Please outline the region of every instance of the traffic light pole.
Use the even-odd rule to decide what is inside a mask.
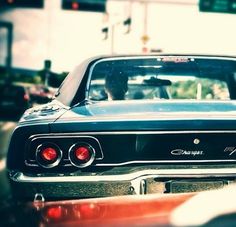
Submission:
[[[0,22],[0,28],[4,28],[7,29],[7,49],[6,66],[8,77],[10,74],[10,73],[12,65],[12,51],[13,35],[13,24],[9,22]]]
[[[111,27],[111,52],[112,56],[115,52],[114,53],[115,39],[115,28],[117,25],[116,24],[112,24]]]
[[[12,51],[13,35],[13,26],[11,23],[8,28],[8,38],[7,53],[6,65],[7,67],[8,73],[10,73],[12,65]]]

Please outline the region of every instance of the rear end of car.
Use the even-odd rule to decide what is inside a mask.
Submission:
[[[129,57],[98,58],[80,66],[68,76],[56,94],[56,102],[60,103],[61,107],[56,106],[53,102],[44,106],[27,111],[18,127],[13,134],[9,149],[7,165],[15,197],[33,199],[39,195],[43,198],[48,199],[101,197],[132,194],[173,193],[199,191],[223,187],[236,181],[236,146],[235,142],[236,132],[236,102],[236,88],[236,64],[234,58],[197,56],[138,56]],[[117,99],[116,94],[118,84],[123,86],[118,91],[122,91]]]
[[[39,124],[36,132],[34,126],[19,126],[14,133],[9,152],[8,168],[12,169],[10,176],[15,196],[22,198],[33,199],[35,195],[42,194],[45,199],[52,200],[62,198],[87,198],[134,194],[173,193],[198,191],[221,188],[236,181],[236,170],[235,165],[236,159],[235,144],[236,130],[235,132],[236,122],[231,113],[223,117],[215,112],[210,113],[215,117],[209,118],[209,113],[204,113],[207,117],[198,117],[192,113],[186,114],[181,118],[182,112],[171,115],[156,112],[145,117],[141,114],[131,121],[126,120],[116,116],[107,121],[102,117],[94,119],[93,117],[77,120],[64,120],[72,117],[73,111],[68,111],[57,122],[46,124]],[[189,103],[177,104],[196,108],[197,104],[193,105]],[[164,103],[156,103],[157,108],[164,108]],[[221,108],[229,108],[233,105],[221,105]],[[16,155],[17,163],[10,156]],[[149,105],[154,107],[154,102]],[[205,103],[205,108],[210,103]],[[144,109],[145,104],[140,104]],[[16,139],[21,135],[21,140]],[[170,104],[165,108],[170,108]],[[163,115],[158,117],[155,115]]]

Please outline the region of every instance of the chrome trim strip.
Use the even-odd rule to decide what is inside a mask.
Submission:
[[[225,162],[232,163],[236,162],[236,159],[232,159],[230,160],[160,160],[154,161],[156,160],[138,161],[131,161],[119,163],[113,163],[95,164],[95,166],[98,166],[115,167],[131,164],[150,164],[167,163],[165,164],[172,163],[195,163],[193,164],[200,163],[214,163]]]
[[[76,143],[72,145],[69,149],[68,154],[68,159],[69,159],[71,164],[76,167],[80,168],[84,168],[91,165],[95,159],[95,157],[96,153],[94,148],[89,144],[84,142],[78,142],[80,143]],[[73,152],[75,147],[78,146],[84,146],[84,145],[88,147],[91,152],[90,151],[91,156],[89,160],[87,162],[79,164],[74,160],[73,159]]]
[[[143,179],[151,177],[159,178],[163,178],[170,177],[168,178],[182,177],[186,178],[193,177],[199,177],[203,178],[210,177],[236,177],[236,168],[220,168],[216,169],[157,169],[152,169],[139,171],[132,173],[125,174],[109,175],[99,175],[93,176],[95,175],[87,176],[55,176],[51,177],[41,176],[28,176],[21,172],[18,172],[10,176],[11,180],[16,182],[35,183],[70,182],[92,182],[107,181],[111,182],[122,181],[131,181],[139,178]]]
[[[134,134],[158,134],[180,134],[191,133],[196,134],[201,133],[205,134],[212,133],[221,133],[225,134],[232,133],[236,133],[236,130],[226,130],[228,131],[222,130],[210,130],[206,131],[202,130],[186,130],[184,131],[109,131],[99,132],[93,131],[70,133],[61,133],[41,134],[35,134],[30,136],[29,139],[33,138],[31,137],[43,138],[52,137],[50,136],[61,138],[59,137],[67,138],[71,138],[71,136],[90,135],[88,134],[99,135],[117,135],[115,134],[121,135],[121,134],[125,135]],[[91,136],[84,136],[87,137],[91,137],[97,140],[98,141],[95,137]]]
[[[40,165],[32,163],[27,162],[27,160],[25,160],[25,165],[31,167],[39,167]],[[63,164],[60,166],[65,167],[70,167],[73,165],[69,164]]]
[[[157,117],[153,118],[145,118],[145,119],[142,117],[130,119],[119,118],[115,119],[114,118],[108,119],[108,116],[107,118],[99,119],[96,118],[87,120],[80,119],[79,122],[82,123],[88,123],[97,122],[95,123],[103,122],[101,123],[108,122],[133,122],[142,121],[144,122],[149,121],[147,122],[154,121],[160,121],[158,122],[165,121],[173,121],[175,122],[185,120],[191,121],[200,120],[218,120],[231,121],[235,121],[236,119],[236,117],[223,116],[219,117],[209,117],[211,118],[203,117],[192,117],[190,118],[182,117],[176,116],[176,118],[163,118],[161,119]],[[62,120],[64,121],[68,120],[70,124],[71,123],[78,123],[78,119],[75,118],[75,120],[71,120],[71,118],[70,119],[66,119]]]
[[[96,164],[93,166],[104,167],[115,167],[127,165],[132,164],[161,164],[165,163],[167,164],[174,163],[172,164],[179,163],[195,163],[193,164],[203,163],[207,164],[208,163],[214,163],[225,162],[230,163],[232,164],[236,162],[236,159],[232,159],[230,160],[167,160],[169,161],[164,160],[154,161],[156,160],[142,161],[133,161],[118,163],[112,163]],[[39,167],[39,165],[35,164],[28,163],[26,160],[25,163],[27,166],[34,167]],[[73,165],[69,164],[64,164],[63,167],[69,166],[70,167]]]
[[[45,168],[52,168],[58,165],[59,165],[60,162],[62,158],[63,154],[61,149],[56,144],[52,143],[42,143],[44,144],[40,144],[36,149],[35,159],[38,165]],[[42,161],[44,161],[40,159],[41,148],[47,145],[48,144],[50,148],[50,144],[54,146],[59,153],[57,153],[58,157],[57,158],[53,163],[48,163],[47,165],[46,160],[44,164]]]

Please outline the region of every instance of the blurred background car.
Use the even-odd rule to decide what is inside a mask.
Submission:
[[[29,93],[31,101],[36,104],[41,104],[46,103],[50,101],[51,101],[55,94],[56,90],[55,88],[44,86],[46,85],[34,85],[36,86],[31,86],[29,89]]]
[[[13,115],[17,115],[20,116],[24,113],[24,111],[30,107],[31,107],[31,102],[29,92],[27,88],[21,85],[11,84],[0,84],[0,106],[1,114]]]

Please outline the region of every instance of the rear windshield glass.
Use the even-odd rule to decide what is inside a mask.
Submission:
[[[159,57],[155,58],[131,58],[107,60],[102,60],[95,65],[91,75],[91,79],[89,87],[89,99],[98,101],[111,100],[124,100],[147,99],[181,99],[204,100],[227,100],[236,98],[235,92],[236,64],[234,60],[223,59],[176,57]]]

